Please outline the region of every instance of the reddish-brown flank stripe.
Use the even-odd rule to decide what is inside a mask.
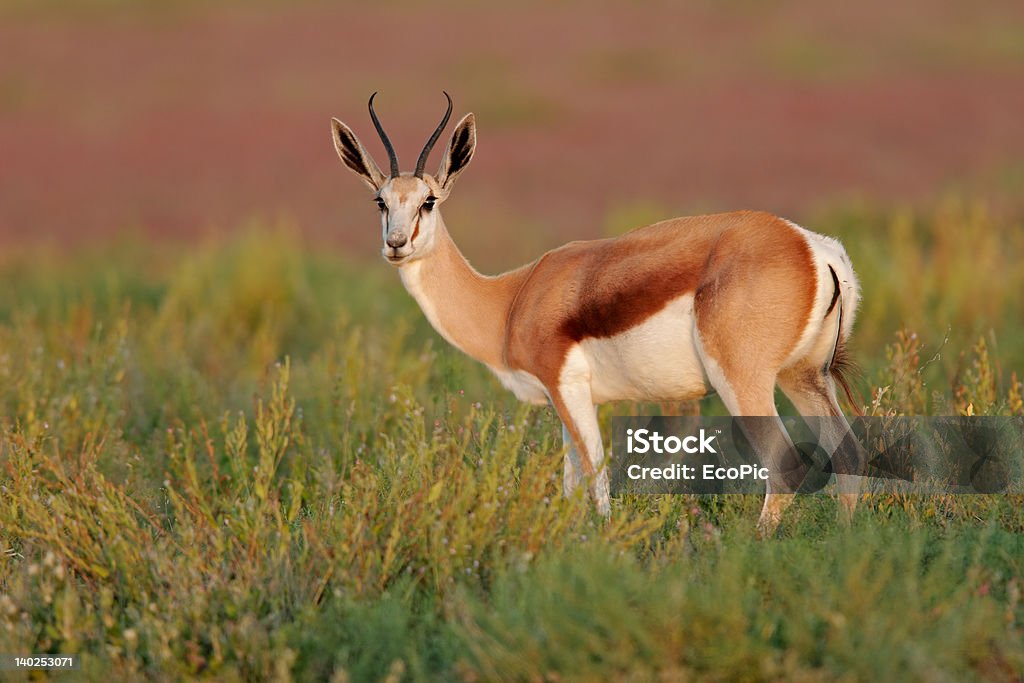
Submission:
[[[635,326],[661,310],[671,300],[693,289],[702,267],[699,254],[707,254],[707,244],[716,238],[722,228],[722,222],[710,216],[670,220],[636,230],[619,238],[571,243],[545,254],[536,265],[510,312],[506,335],[506,357],[510,367],[531,372],[548,386],[557,386],[559,373],[566,353],[571,345],[585,338],[611,336]]]
[[[671,220],[635,231],[617,239],[579,244],[587,252],[576,274],[583,285],[574,300],[575,308],[561,322],[561,331],[573,341],[614,336],[640,324],[663,309],[671,300],[695,291],[700,284],[708,252],[724,233],[742,222],[743,214],[724,214]]]

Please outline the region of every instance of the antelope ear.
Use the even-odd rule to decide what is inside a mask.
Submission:
[[[372,158],[349,127],[338,119],[332,117],[332,137],[334,146],[339,157],[346,167],[355,173],[375,192],[383,186],[385,178]]]
[[[449,192],[458,176],[468,165],[475,152],[477,139],[476,132],[475,117],[473,113],[469,113],[456,125],[436,178],[443,191]]]

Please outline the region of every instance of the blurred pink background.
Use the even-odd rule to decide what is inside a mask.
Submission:
[[[253,221],[286,222],[311,239],[343,244],[372,258],[378,238],[376,216],[364,187],[337,162],[328,134],[331,115],[350,123],[383,167],[387,162],[366,111],[367,96],[378,89],[377,109],[408,171],[443,110],[442,88],[455,98],[453,121],[469,110],[477,112],[480,141],[477,156],[445,211],[455,235],[507,264],[569,238],[602,236],[633,216],[747,208],[767,209],[799,219],[823,208],[849,202],[921,205],[953,191],[990,201],[995,210],[1021,212],[1024,173],[1024,2],[742,2],[528,2],[484,7],[455,0],[439,3],[184,4],[71,2],[39,8],[27,2],[4,5],[0,20],[0,243],[39,241],[71,245],[128,233],[182,239],[244,227]],[[434,170],[447,133],[427,166]]]

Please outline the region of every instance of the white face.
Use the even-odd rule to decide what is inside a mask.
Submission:
[[[456,126],[443,158],[436,177],[422,171],[423,165],[433,143],[447,121],[451,106],[449,97],[449,110],[421,154],[416,170],[421,174],[399,173],[397,159],[375,116],[374,121],[390,156],[392,177],[384,175],[348,126],[336,119],[332,119],[332,136],[335,148],[343,164],[361,178],[374,193],[373,197],[380,208],[383,244],[382,254],[392,265],[401,266],[429,254],[434,245],[441,218],[439,212],[440,205],[448,196],[456,179],[472,159],[476,146],[475,118],[470,112]],[[370,109],[373,113],[371,96]]]
[[[400,266],[426,254],[432,245],[438,219],[438,208],[442,199],[433,187],[436,183],[428,176],[422,179],[406,174],[386,181],[374,198],[381,212],[382,237],[383,241],[382,254],[390,263]]]

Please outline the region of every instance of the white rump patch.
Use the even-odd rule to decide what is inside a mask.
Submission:
[[[837,239],[810,231],[790,221],[782,219],[804,238],[811,252],[816,280],[815,297],[810,316],[797,344],[784,363],[784,367],[806,357],[812,350],[824,330],[823,323],[834,293],[834,285],[829,266],[834,270],[840,284],[840,295],[843,301],[843,335],[849,336],[860,297],[859,284],[850,260],[843,246]],[[830,326],[828,332],[834,340],[835,327]]]

